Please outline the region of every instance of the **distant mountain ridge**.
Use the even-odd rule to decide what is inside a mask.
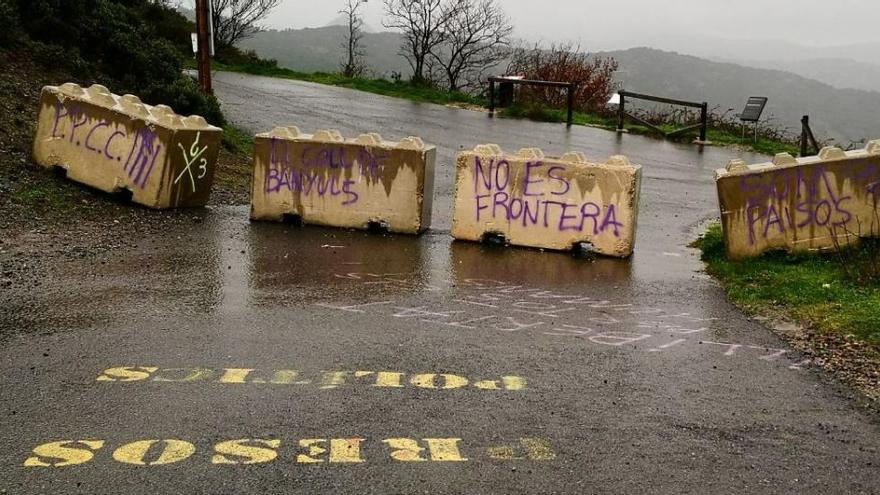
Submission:
[[[633,49],[598,53],[616,58],[621,64],[617,79],[622,79],[627,89],[671,97],[708,102],[725,110],[732,107],[738,113],[749,96],[758,95],[768,96],[770,100],[765,116],[773,115],[783,127],[798,128],[801,116],[809,113],[818,136],[835,138],[842,146],[859,140],[880,138],[880,93],[861,89],[838,89],[829,84],[781,70],[748,67],[731,63],[717,62],[694,56],[646,48]],[[240,44],[243,48],[255,50],[261,57],[277,59],[281,66],[305,72],[339,70],[344,54],[342,46],[346,29],[338,26],[320,28],[261,32]],[[395,32],[365,33],[364,40],[368,67],[376,76],[389,78],[394,71],[406,78],[411,72],[405,60],[399,55],[400,35]],[[850,70],[858,70],[859,62],[843,62],[850,64]],[[761,52],[763,57],[772,54],[772,50]],[[759,62],[771,67],[773,62]]]
[[[796,74],[825,83],[840,89],[859,89],[871,91],[880,91],[880,65],[870,64],[849,59],[835,58],[829,58],[798,60],[730,60],[712,58],[716,61],[733,63],[744,66],[769,69],[782,70]]]
[[[325,25],[324,27],[339,26],[348,27],[348,17],[344,14],[340,14]],[[360,29],[364,33],[372,33],[378,31],[369,24],[363,23]]]
[[[332,25],[327,27],[284,30],[264,30],[238,44],[245,50],[253,50],[262,57],[278,60],[280,66],[304,72],[330,72],[339,70],[344,58],[345,52],[343,45],[347,29],[342,26]],[[388,78],[395,72],[408,76],[410,69],[406,61],[398,54],[400,45],[400,34],[388,32],[371,33],[365,31],[362,42],[366,57],[366,65],[376,76]]]
[[[851,44],[832,46],[810,46],[777,39],[765,39],[743,40],[682,35],[666,35],[662,37],[649,38],[640,43],[641,46],[648,46],[709,59],[800,62],[819,59],[841,59],[880,66],[880,42]]]
[[[782,127],[798,128],[801,116],[810,114],[814,129],[818,135],[833,138],[843,145],[862,140],[880,138],[880,92],[835,88],[829,85],[784,71],[754,68],[728,63],[715,62],[692,56],[646,48],[635,48],[627,50],[597,53],[596,55],[614,57],[620,64],[619,74],[627,90],[695,101],[708,101],[713,106],[719,106],[722,111],[732,108],[736,114],[740,112],[749,96],[765,96],[770,99],[764,116],[773,116]]]

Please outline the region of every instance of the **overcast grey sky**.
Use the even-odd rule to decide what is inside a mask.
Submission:
[[[499,0],[515,23],[517,36],[534,41],[580,41],[590,50],[622,48],[640,44],[652,44],[655,40],[668,36],[709,36],[721,38],[781,39],[807,45],[837,45],[880,40],[880,0],[630,0],[618,1],[602,0]],[[335,18],[343,0],[285,0],[264,24],[279,29],[323,26]],[[367,23],[381,30],[382,0],[369,0],[364,10]]]
[[[783,40],[804,45],[828,46],[880,41],[880,30],[877,26],[880,15],[880,0],[553,0],[499,0],[516,27],[516,36],[531,41],[552,42],[567,41],[580,42],[585,50],[601,50],[625,48],[642,45],[655,45],[664,40],[677,40],[679,46],[684,39],[703,37],[730,39],[762,39]],[[270,28],[280,29],[324,26],[336,18],[344,0],[282,0],[280,5],[263,24]],[[365,20],[372,29],[382,30],[383,0],[369,0],[364,7]],[[192,5],[194,0],[181,0],[184,5]]]

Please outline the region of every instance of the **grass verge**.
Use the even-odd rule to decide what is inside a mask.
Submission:
[[[718,129],[709,128],[707,134],[707,139],[715,146],[737,146],[760,153],[771,155],[783,152],[798,156],[800,150],[797,146],[781,141],[760,138],[756,141]],[[537,107],[524,107],[514,106],[501,111],[502,116],[513,118],[522,118],[545,122],[566,122],[567,114],[566,110]],[[574,112],[573,117],[573,124],[600,128],[611,131],[617,131],[617,119],[588,113]],[[656,132],[644,126],[629,124],[626,131],[631,134],[650,136],[657,136]],[[698,137],[697,132],[684,134],[675,140],[681,142],[690,142]],[[673,132],[678,127],[671,125],[660,125],[659,128],[666,132]]]
[[[212,203],[221,204],[247,204],[249,200],[253,168],[253,161],[254,139],[253,135],[231,125],[227,125],[223,130],[221,145],[212,193]]]
[[[303,81],[358,90],[381,95],[406,99],[417,102],[444,104],[457,103],[485,105],[485,100],[459,92],[451,92],[435,88],[416,86],[404,81],[389,81],[384,79],[352,78],[345,77],[337,73],[306,73],[264,64],[255,64],[228,65],[212,61],[212,69],[217,70],[244,73],[263,76]]]
[[[872,347],[875,356],[880,352],[880,279],[860,284],[850,278],[835,254],[792,254],[780,252],[767,253],[759,257],[741,261],[727,260],[720,225],[715,224],[693,245],[702,251],[702,259],[707,265],[707,271],[721,281],[731,300],[747,312],[783,316],[821,334],[833,334],[844,337],[849,336]],[[876,256],[876,251],[865,247],[850,247],[846,257],[848,263],[871,262],[867,257]]]

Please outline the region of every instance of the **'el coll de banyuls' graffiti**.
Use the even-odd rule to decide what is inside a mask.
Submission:
[[[281,126],[255,136],[254,172],[251,195],[251,219],[259,221],[292,221],[304,224],[369,230],[377,227],[393,233],[419,234],[430,226],[434,167],[436,148],[415,137],[406,137],[397,142],[387,141],[376,133],[365,133],[346,140],[337,129],[320,129],[311,134],[302,133],[296,126]]]
[[[318,144],[303,148],[295,160],[291,159],[291,148],[286,141],[272,138],[270,142],[269,167],[265,169],[264,188],[265,193],[294,192],[307,196],[330,197],[339,198],[341,206],[356,204],[361,197],[352,187],[360,181],[377,181],[384,171],[387,154],[365,148],[358,148],[347,153],[345,145],[335,144]]]

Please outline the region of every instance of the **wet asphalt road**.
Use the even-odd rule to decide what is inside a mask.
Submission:
[[[17,493],[880,493],[880,426],[851,397],[765,329],[733,308],[702,269],[695,252],[685,247],[702,221],[716,214],[711,171],[736,155],[728,150],[696,148],[584,128],[487,118],[486,114],[407,102],[323,86],[219,73],[215,88],[231,120],[254,133],[279,124],[297,124],[305,131],[333,127],[345,133],[378,132],[390,140],[416,133],[439,148],[434,230],[419,238],[248,223],[246,207],[212,208],[201,221],[182,224],[88,263],[65,262],[53,267],[52,283],[39,293],[9,290],[7,302],[18,311],[0,324],[16,330],[0,348],[3,427],[0,431],[0,489]],[[636,255],[630,260],[583,260],[570,255],[452,243],[449,237],[453,153],[489,141],[510,150],[536,145],[553,154],[575,149],[597,159],[620,153],[645,166]]]

